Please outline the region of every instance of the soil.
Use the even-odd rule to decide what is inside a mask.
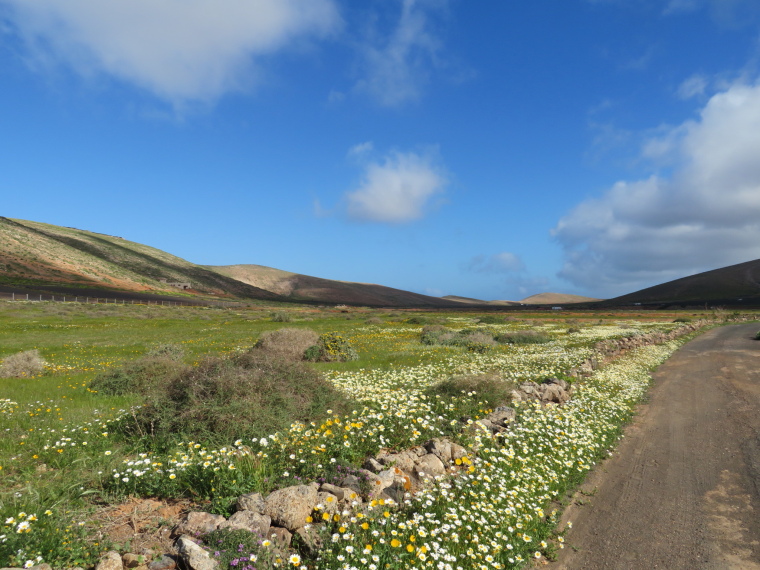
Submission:
[[[542,566],[553,570],[596,569],[669,569],[760,570],[760,341],[753,340],[758,323],[715,328],[686,344],[656,371],[648,403],[641,405],[638,416],[628,427],[615,453],[592,472],[565,511],[560,528],[573,521],[565,536],[566,546],[556,561]]]

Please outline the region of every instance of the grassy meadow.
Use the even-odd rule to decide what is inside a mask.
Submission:
[[[43,373],[30,377],[0,379],[0,566],[29,567],[45,561],[55,568],[92,566],[105,549],[128,551],[134,544],[109,532],[106,510],[144,498],[229,515],[238,495],[253,491],[263,492],[320,478],[330,481],[361,466],[364,459],[382,450],[402,450],[445,435],[476,451],[458,462],[456,473],[398,504],[372,503],[352,513],[313,512],[314,525],[323,536],[322,548],[314,552],[295,541],[289,554],[277,553],[267,542],[239,540],[235,555],[215,552],[222,564],[249,570],[267,568],[519,568],[532,559],[550,557],[564,544],[556,526],[563,497],[612,446],[648,385],[650,371],[676,350],[683,340],[637,349],[574,384],[574,397],[566,406],[517,405],[518,421],[513,429],[496,437],[476,428],[464,430],[463,417],[475,421],[501,402],[471,389],[452,398],[435,389],[443,379],[495,377],[506,385],[563,375],[591,356],[598,341],[683,327],[673,320],[706,316],[669,313],[514,313],[504,314],[386,311],[338,308],[254,307],[239,309],[0,302],[0,359],[35,348],[46,363]],[[116,394],[93,388],[95,379],[109,378],[154,354],[172,351],[173,364],[159,370],[178,370],[197,382],[220,370],[227,375],[264,366],[250,349],[264,333],[286,327],[310,329],[317,335],[332,332],[352,345],[359,359],[343,362],[317,362],[274,368],[293,382],[323,382],[321,407],[310,407],[308,422],[279,416],[289,409],[282,401],[258,399],[251,405],[275,407],[272,418],[284,427],[274,432],[233,414],[223,421],[235,436],[222,441],[202,432],[158,437],[137,417],[152,404],[157,415],[162,386],[146,385]],[[540,342],[514,342],[513,334],[529,330]],[[210,407],[198,421],[207,421],[216,409]],[[155,422],[171,425],[166,417],[155,416]],[[423,343],[423,327],[434,333]]]

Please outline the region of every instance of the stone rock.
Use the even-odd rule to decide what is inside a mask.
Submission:
[[[437,456],[444,464],[448,464],[452,459],[451,441],[441,438],[435,438],[424,445],[424,446],[427,451]]]
[[[378,455],[377,460],[384,466],[394,466],[408,473],[413,472],[414,467],[414,463],[418,456],[416,453],[404,452],[391,454],[385,453]]]
[[[302,527],[306,524],[306,519],[311,513],[317,502],[317,489],[310,485],[300,485],[280,489],[270,494],[265,501],[265,514],[271,518],[272,524],[292,530]]]
[[[152,561],[148,566],[148,570],[174,570],[176,567],[176,562],[171,556],[164,555],[159,559]]]
[[[251,511],[264,515],[265,501],[262,495],[254,492],[242,495],[237,499],[236,506],[236,511]]]
[[[495,425],[505,427],[516,418],[516,411],[512,408],[504,406],[500,406],[487,416],[487,419],[491,421]]]
[[[319,487],[318,491],[332,494],[338,498],[338,500],[343,500],[344,496],[344,488],[328,483],[324,483]]]
[[[224,516],[203,512],[188,512],[184,519],[173,531],[173,536],[180,536],[185,534],[195,536],[208,533],[217,529],[225,520]]]
[[[549,402],[559,404],[565,403],[569,400],[569,396],[566,391],[556,384],[550,384],[548,385],[544,385],[541,397],[541,402]]]
[[[444,475],[446,472],[446,468],[439,458],[432,454],[428,454],[419,458],[415,465],[415,473],[420,479],[429,478],[433,478],[440,475]]]
[[[354,503],[359,504],[363,502],[361,495],[353,489],[349,488],[342,488],[343,494],[342,504],[346,505],[350,505]]]
[[[357,494],[361,494],[362,490],[362,486],[361,481],[356,475],[350,474],[342,478],[341,484],[344,488],[348,488]]]
[[[340,501],[336,495],[325,491],[319,491],[317,497],[317,504],[322,506],[321,512],[326,512],[330,514],[333,514],[341,510],[339,505]],[[344,493],[342,489],[338,489],[342,496]]]
[[[404,500],[405,493],[411,490],[411,484],[408,483],[409,486],[402,481],[397,480],[391,485],[383,490],[378,497],[380,499],[391,500],[396,503],[400,503]]]
[[[94,570],[123,570],[122,559],[118,552],[114,551],[109,551],[101,557]]]
[[[291,542],[292,536],[291,532],[284,528],[278,527],[272,527],[269,529],[268,536],[270,539],[278,549],[283,550],[289,547]]]
[[[375,459],[370,457],[365,460],[363,465],[364,469],[376,473],[378,473],[384,469],[384,465]]]
[[[468,451],[463,447],[453,442],[451,444],[452,460],[456,460],[468,456]]]
[[[320,528],[324,525],[318,524],[314,524],[297,529],[295,534],[297,534],[300,538],[302,543],[310,554],[316,554],[322,547],[322,537],[320,533]]]
[[[186,536],[180,536],[177,542],[177,548],[180,556],[186,567],[192,570],[214,570],[218,567],[218,562],[210,557],[209,553]]]
[[[146,556],[140,555],[133,553],[126,553],[122,555],[122,563],[124,568],[133,569],[143,565],[147,565]]]
[[[271,521],[270,517],[251,510],[243,510],[235,513],[226,521],[219,526],[220,529],[227,528],[234,530],[239,529],[246,530],[262,537],[266,536],[270,527]]]
[[[35,565],[30,568],[30,570],[53,570],[50,564],[44,563],[36,565]]]

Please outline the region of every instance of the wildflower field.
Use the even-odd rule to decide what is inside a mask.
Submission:
[[[392,568],[481,569],[522,567],[563,547],[562,529],[555,528],[564,497],[611,448],[648,386],[650,375],[685,339],[637,348],[579,380],[565,375],[593,356],[598,341],[682,328],[676,313],[510,313],[510,318],[487,318],[475,312],[429,313],[279,307],[291,316],[287,326],[307,328],[348,341],[358,355],[357,361],[309,363],[354,405],[344,414],[330,412],[310,423],[291,423],[289,428],[214,445],[200,438],[171,441],[124,435],[120,429],[143,403],[139,394],[107,395],[92,388],[92,380],[166,344],[182,348],[182,365],[197,366],[207,355],[238,355],[253,346],[262,333],[285,326],[272,318],[271,308],[217,309],[144,306],[98,306],[0,302],[0,359],[35,348],[46,362],[44,373],[31,377],[0,379],[0,566],[30,567],[45,561],[55,568],[93,566],[101,553],[110,548],[127,549],[129,544],[113,544],[97,512],[136,497],[191,501],[194,509],[230,515],[236,496],[256,490],[262,493],[306,481],[330,480],[357,469],[366,458],[382,450],[399,451],[445,435],[473,451],[456,462],[451,474],[399,502],[377,501],[340,513],[320,504],[311,517],[323,540],[320,550],[301,548],[297,540],[288,554],[275,552],[266,541],[241,542],[230,551],[213,550],[220,563],[249,570],[268,568]],[[562,406],[516,403],[517,419],[511,429],[494,437],[476,421],[491,410],[476,392],[446,398],[430,390],[444,379],[493,374],[508,384],[562,377],[574,382],[573,400]],[[421,343],[423,325],[433,322],[444,331],[472,330],[491,336],[529,329],[547,338],[542,344],[495,344],[477,348]]]

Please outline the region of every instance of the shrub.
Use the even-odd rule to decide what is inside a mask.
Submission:
[[[189,367],[177,361],[172,356],[162,355],[151,356],[149,352],[143,357],[128,363],[119,368],[99,374],[89,383],[89,389],[106,395],[116,395],[137,394],[146,396],[157,388],[168,383],[187,370]]]
[[[283,311],[273,312],[270,318],[272,322],[291,322],[291,317],[289,313]]]
[[[754,339],[756,340],[760,340],[760,331],[759,331],[755,334]]]
[[[186,354],[185,348],[180,345],[169,343],[159,344],[153,347],[146,353],[145,357],[156,357],[167,358],[177,362],[181,362],[185,358]]]
[[[186,369],[172,380],[131,417],[127,417],[119,427],[123,433],[137,435],[151,435],[160,442],[182,439],[202,439],[211,443],[224,444],[238,438],[259,438],[287,428],[295,421],[308,422],[328,416],[327,409],[342,415],[351,409],[351,402],[311,367],[301,362],[293,362],[276,355],[253,349],[232,358],[208,358],[195,367]]]
[[[511,393],[515,386],[513,382],[505,380],[496,374],[465,375],[455,376],[431,386],[425,390],[426,395],[433,398],[438,397],[446,399],[457,399],[462,403],[469,402],[470,408],[462,411],[468,416],[482,415],[482,410],[491,409],[509,402],[511,398]],[[474,393],[475,397],[467,398],[461,396]]]
[[[423,325],[428,324],[432,321],[429,318],[420,316],[416,316],[409,318],[404,321],[408,324],[410,324]]]
[[[691,321],[691,319],[687,317],[679,317],[675,319],[674,318],[673,323],[690,323]]]
[[[44,371],[45,362],[37,349],[16,353],[5,358],[0,366],[0,378],[28,378],[36,376],[40,374]]]
[[[268,331],[263,334],[254,347],[270,354],[276,354],[291,360],[303,360],[305,351],[310,347],[317,343],[319,335],[311,329],[289,328],[284,328],[273,331]]]
[[[549,334],[538,331],[524,330],[500,334],[495,337],[496,342],[503,344],[513,344],[517,345],[528,344],[541,344],[549,342],[553,340]]]
[[[572,334],[581,332],[581,328],[576,326],[572,326],[568,328],[567,331],[568,334]]]
[[[365,322],[365,324],[372,325],[382,325],[384,322],[381,318],[377,317],[369,317]]]
[[[345,339],[337,333],[333,332],[329,332],[321,335],[315,345],[307,349],[304,356],[306,360],[326,362],[341,362],[358,360],[358,354],[349,341]]]

